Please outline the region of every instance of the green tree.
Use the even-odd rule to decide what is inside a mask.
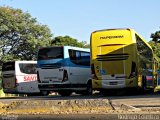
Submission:
[[[153,51],[156,56],[155,56],[159,63],[160,63],[160,43],[158,42],[152,41],[147,42],[149,43],[153,50]],[[159,68],[160,70],[160,66],[159,64]]]
[[[31,60],[35,58],[35,55],[39,47],[49,46],[51,42],[52,38],[52,35],[49,28],[45,25],[41,25],[41,24],[37,22],[36,18],[32,18],[30,14],[19,9],[15,9],[10,7],[0,7],[0,49],[1,59],[1,63],[8,60],[20,59],[21,60]]]
[[[156,43],[155,41],[150,41],[147,43],[149,43],[153,50],[155,54],[159,57],[160,57],[160,43]]]
[[[72,38],[69,36],[58,36],[54,38],[51,43],[53,45],[60,46],[61,45],[65,45],[78,47],[89,48],[90,45],[89,44],[88,45],[86,41],[78,42],[77,39]]]
[[[154,52],[158,57],[159,63],[160,61],[160,31],[156,31],[155,33],[151,33],[151,37],[152,39],[153,40],[149,41],[149,43],[151,46]]]
[[[89,45],[86,41],[83,41],[79,43],[83,45],[81,46],[84,48],[90,48],[90,43]]]
[[[151,34],[152,41],[156,41],[154,42],[158,43],[156,42],[160,43],[160,31],[156,31],[155,33],[151,33]]]

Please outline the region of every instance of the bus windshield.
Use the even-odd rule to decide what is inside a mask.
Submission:
[[[39,50],[38,55],[38,60],[43,60],[52,59],[63,58],[63,47],[51,47],[49,48],[43,48]]]
[[[6,62],[8,63],[4,63],[2,67],[2,71],[6,71],[15,70],[15,62]]]

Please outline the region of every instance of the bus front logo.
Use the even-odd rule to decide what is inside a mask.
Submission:
[[[100,70],[100,74],[103,75],[107,74],[106,73],[106,71],[104,70]]]

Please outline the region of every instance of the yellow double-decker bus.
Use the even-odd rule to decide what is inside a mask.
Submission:
[[[101,30],[95,31],[91,33],[91,42],[90,40],[91,48],[91,61],[92,81],[92,85],[93,89],[102,91],[104,94],[108,90],[127,88],[137,88],[143,91],[147,89],[154,88],[155,84],[154,80],[154,74],[156,70],[154,64],[154,56],[153,51],[150,45],[139,35],[132,29],[104,29],[106,30]],[[152,77],[149,82],[148,81],[148,77]]]

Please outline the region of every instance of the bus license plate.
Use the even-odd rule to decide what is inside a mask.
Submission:
[[[113,85],[117,85],[119,83],[115,82],[111,82],[108,84]]]
[[[54,88],[54,85],[49,85],[49,88]]]

